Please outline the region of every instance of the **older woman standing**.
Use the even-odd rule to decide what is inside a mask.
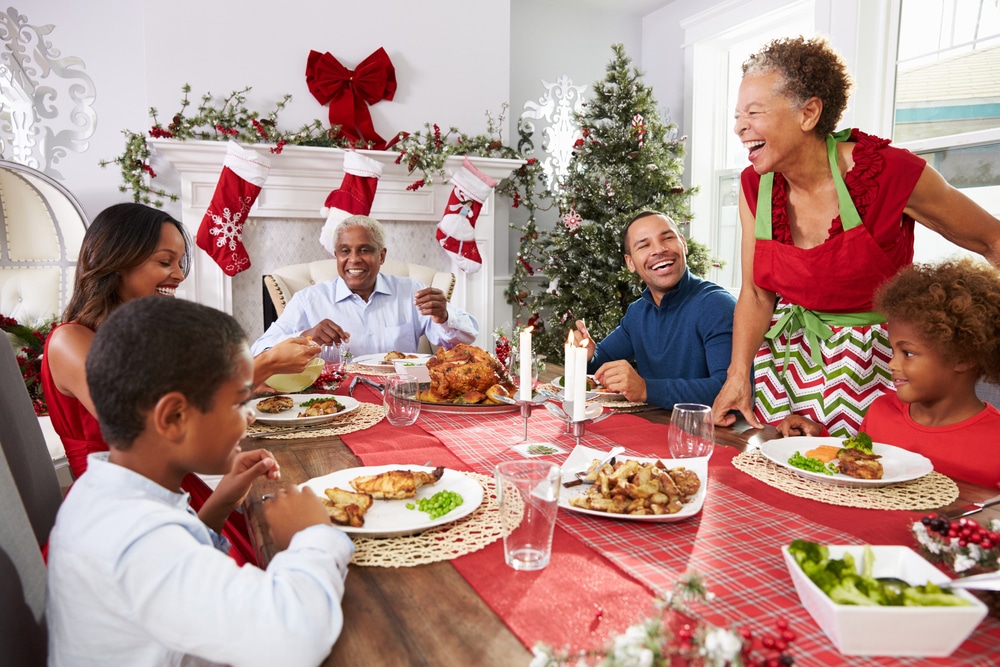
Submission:
[[[912,261],[914,220],[958,244],[1000,264],[1000,222],[949,184],[919,157],[857,130],[834,131],[847,103],[851,82],[844,63],[823,39],[799,37],[774,40],[744,63],[734,129],[749,152],[750,165],[741,176],[742,286],[735,311],[733,353],[726,381],[712,408],[717,424],[727,425],[736,421],[732,410],[739,410],[753,426],[776,421],[795,411],[826,426],[832,434],[855,434],[869,403],[893,385],[887,363],[891,355],[882,315],[872,310],[874,289]]]

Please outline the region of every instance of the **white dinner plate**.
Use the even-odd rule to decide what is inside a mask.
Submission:
[[[434,484],[417,488],[416,498],[401,500],[375,500],[364,516],[364,526],[360,528],[338,525],[344,532],[371,537],[389,537],[416,534],[437,526],[447,524],[467,516],[476,510],[483,501],[483,489],[478,481],[458,471],[445,468],[441,478]],[[335,487],[351,492],[355,492],[349,481],[363,475],[375,475],[394,470],[405,470],[433,472],[434,468],[407,464],[395,464],[344,469],[324,476],[311,479],[300,485],[300,489],[308,485],[319,497],[324,497],[325,489]],[[448,513],[435,519],[430,519],[428,514],[417,509],[407,509],[406,503],[416,504],[421,498],[428,498],[443,490],[455,491],[463,497],[463,503]]]
[[[386,361],[385,357],[388,352],[374,354],[364,355],[353,358],[352,363],[376,370],[387,371],[394,371],[394,366],[392,361]],[[414,357],[401,360],[399,361],[410,361],[410,362],[427,359],[435,355],[426,354],[404,353],[407,354],[414,354]]]
[[[804,478],[839,486],[854,487],[877,487],[911,481],[924,476],[933,471],[933,465],[930,460],[919,454],[897,447],[880,443],[873,443],[873,452],[883,458],[879,460],[883,467],[883,478],[876,480],[859,479],[839,473],[828,475],[804,470],[787,464],[789,457],[798,450],[804,457],[807,451],[825,445],[839,447],[843,446],[843,438],[825,437],[794,436],[767,441],[761,445],[761,452],[766,458]]]
[[[291,426],[300,426],[324,423],[338,419],[358,407],[359,402],[351,397],[327,394],[283,394],[295,400],[294,408],[278,413],[266,413],[257,409],[256,404],[265,398],[257,399],[253,404],[256,422],[268,425]],[[302,404],[312,399],[326,399],[334,398],[345,408],[341,411],[331,415],[325,415],[306,417],[298,417],[299,412],[305,409]]]
[[[620,393],[612,391],[603,387],[593,379],[592,375],[587,376],[598,388],[586,391],[586,400],[604,400],[609,401],[624,400],[624,395]],[[562,384],[564,380],[564,376],[559,376],[553,380],[551,384],[563,390],[557,393],[562,398],[565,392]]]
[[[560,507],[569,511],[610,519],[646,522],[675,522],[687,519],[700,513],[707,493],[708,467],[708,457],[681,459],[635,457],[623,454],[617,458],[618,461],[633,460],[643,463],[655,463],[658,459],[668,468],[684,467],[695,472],[701,481],[700,488],[691,501],[683,505],[682,509],[675,514],[655,515],[639,515],[619,514],[581,508],[570,505],[569,499],[578,496],[584,496],[592,485],[582,484],[567,488],[561,486],[559,502]],[[596,459],[603,458],[608,452],[583,446],[576,446],[562,466],[562,483],[575,480],[574,472],[585,469]]]

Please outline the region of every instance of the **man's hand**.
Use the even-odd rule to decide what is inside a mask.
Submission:
[[[277,547],[282,551],[287,548],[293,536],[298,532],[313,525],[330,525],[330,518],[316,494],[307,486],[300,491],[295,487],[285,487],[277,490],[270,499],[264,500],[263,509],[270,534]]]
[[[617,360],[602,364],[594,375],[595,380],[603,386],[615,392],[623,394],[628,401],[635,402],[645,402],[647,397],[645,381],[626,360]]]
[[[437,324],[444,324],[448,319],[447,304],[447,300],[443,291],[432,287],[428,287],[415,292],[415,296],[414,303],[421,315],[428,316]]]
[[[350,341],[350,334],[335,323],[328,319],[324,319],[313,327],[301,333],[301,337],[311,337],[314,342],[320,345],[337,345]]]
[[[588,330],[585,323],[581,320],[576,320],[576,330],[571,332],[573,334],[574,344],[579,345],[582,341],[587,341],[587,356],[588,362],[593,359],[596,348],[596,343],[593,339]]]
[[[777,425],[776,429],[783,437],[798,436],[810,436],[817,437],[825,434],[825,430],[822,425],[802,416],[795,414],[791,414],[786,417]]]
[[[216,532],[220,532],[229,514],[243,502],[253,482],[260,476],[273,480],[280,480],[280,468],[272,454],[267,449],[257,449],[247,452],[239,452],[232,470],[223,476],[217,487],[205,502],[198,513],[200,519]]]

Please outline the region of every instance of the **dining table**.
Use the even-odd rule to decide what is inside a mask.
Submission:
[[[768,636],[787,626],[795,635],[787,650],[798,665],[989,665],[1000,651],[1000,620],[991,614],[949,658],[877,658],[842,656],[800,603],[780,551],[795,538],[830,544],[895,544],[918,548],[910,527],[930,512],[945,512],[995,495],[998,491],[958,480],[955,500],[933,509],[876,509],[842,505],[790,493],[750,474],[741,462],[768,441],[780,437],[774,428],[754,429],[740,419],[731,427],[715,427],[716,447],[709,461],[704,504],[699,514],[678,522],[639,522],[559,510],[549,566],[535,572],[515,571],[506,565],[501,538],[468,552],[433,562],[349,565],[343,600],[344,628],[322,665],[529,665],[536,642],[567,652],[599,651],[633,624],[651,616],[681,578],[697,572],[714,599],[692,605],[700,618],[713,625]],[[339,435],[319,435],[308,431],[271,438],[244,438],[243,449],[266,448],[280,466],[281,480],[257,479],[242,507],[263,568],[278,552],[263,517],[263,497],[282,485],[297,485],[344,469],[395,464],[442,466],[487,480],[498,462],[523,456],[517,447],[526,429],[529,442],[542,443],[559,451],[541,458],[562,464],[578,442],[563,423],[539,404],[528,410],[451,412],[426,405],[415,425],[404,427],[390,426],[384,419],[360,431]],[[586,424],[578,443],[601,450],[620,444],[629,456],[670,457],[666,442],[671,412],[649,405],[604,403],[607,418]],[[358,384],[351,395],[364,403],[379,404],[382,396],[367,384]],[[1000,515],[995,506],[972,517],[984,524]],[[563,369],[550,364],[540,378],[543,383],[559,375]],[[367,549],[379,549],[379,540],[368,540]],[[346,381],[334,394],[347,395]],[[483,503],[496,502],[487,492]]]

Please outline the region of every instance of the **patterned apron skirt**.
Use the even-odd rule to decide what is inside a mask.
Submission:
[[[840,326],[827,323],[833,334],[823,340],[815,336],[809,336],[803,326],[789,327],[773,338],[766,338],[754,359],[755,415],[763,422],[775,424],[791,413],[799,414],[825,426],[831,436],[846,437],[856,434],[869,405],[880,395],[894,390],[888,365],[892,355],[885,325]],[[772,319],[772,327],[794,307],[780,300]],[[817,365],[813,349],[818,344],[821,363]]]

